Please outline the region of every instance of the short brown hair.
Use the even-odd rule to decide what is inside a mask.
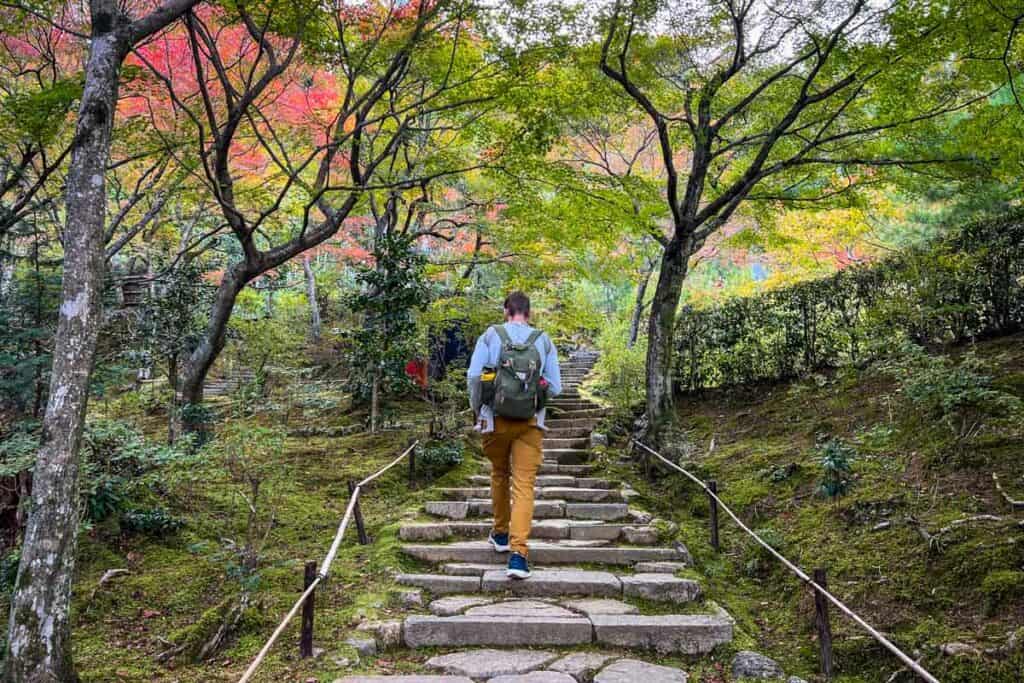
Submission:
[[[504,308],[507,313],[512,316],[520,314],[528,317],[530,314],[530,299],[526,294],[520,291],[512,291],[506,298],[504,302]]]

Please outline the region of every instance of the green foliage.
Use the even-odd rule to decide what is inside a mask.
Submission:
[[[832,438],[817,447],[822,473],[818,489],[820,495],[834,501],[846,494],[852,484],[852,463],[857,455],[855,449],[839,439]]]
[[[80,78],[55,80],[51,85],[41,90],[15,92],[10,94],[0,102],[0,125],[16,130],[36,144],[46,144],[52,141],[60,129],[65,124],[66,116],[82,93],[83,83]]]
[[[629,411],[644,399],[646,338],[642,336],[632,347],[628,346],[630,321],[620,316],[603,327],[596,344],[600,354],[595,370],[596,378],[588,387],[592,393],[607,399],[618,411]]]
[[[171,514],[165,509],[161,507],[146,509],[130,510],[123,513],[120,517],[120,526],[122,531],[156,537],[164,537],[177,531],[185,524],[183,520]]]
[[[759,544],[751,541],[744,547],[744,571],[749,576],[755,577],[764,576],[769,573],[774,566],[778,566],[778,562],[770,552]],[[785,538],[780,532],[770,527],[766,527],[753,530],[766,543],[777,551],[783,552],[785,547]]]
[[[1024,571],[1014,570],[997,570],[987,574],[981,583],[981,591],[986,600],[986,609],[991,614],[997,613],[1007,607],[1020,602],[1024,592]]]
[[[0,287],[0,353],[0,408],[12,409],[17,412],[40,416],[46,400],[51,360],[51,340],[57,324],[57,303],[60,291],[61,270],[51,267],[33,267],[27,262],[16,267],[10,286]]]
[[[833,276],[746,298],[735,298],[706,309],[683,308],[677,324],[679,351],[676,373],[682,387],[692,391],[707,387],[788,379],[821,367],[857,364],[886,355],[905,339],[927,345],[955,343],[974,338],[1012,332],[1024,325],[1024,212],[1017,211],[998,218],[980,220],[923,248],[910,250],[877,264],[850,268]]]
[[[393,393],[409,388],[410,382],[404,371],[406,362],[416,354],[416,326],[413,312],[424,310],[429,302],[430,292],[424,277],[425,257],[415,249],[414,238],[407,235],[389,232],[380,236],[375,253],[377,265],[361,267],[357,276],[357,288],[346,300],[352,311],[363,316],[363,325],[348,333],[349,387],[357,401],[369,401],[374,383],[378,382],[383,391]]]
[[[418,445],[416,449],[416,470],[418,475],[423,475],[429,479],[436,479],[462,463],[463,459],[463,447],[461,442],[456,440],[449,440],[445,441],[434,441]]]
[[[191,459],[189,452],[192,445],[189,439],[183,439],[173,446],[149,444],[138,429],[127,422],[115,420],[94,420],[87,424],[83,437],[81,494],[84,500],[86,519],[90,522],[100,522],[127,508],[134,498],[162,485],[162,470],[171,465]]]
[[[16,581],[17,573],[21,557],[21,551],[19,547],[6,553],[0,559],[0,595],[9,596],[13,591]]]
[[[31,425],[20,423],[0,442],[0,478],[6,478],[13,477],[22,472],[29,470],[33,467],[39,444],[38,437],[30,431]]]
[[[986,419],[1019,416],[1024,409],[1024,405],[1018,397],[995,386],[989,365],[970,351],[956,361],[944,356],[930,355],[918,346],[907,343],[896,357],[883,364],[883,370],[897,380],[898,392],[906,399],[910,408],[926,419],[940,421],[959,442],[974,437],[983,426]]]

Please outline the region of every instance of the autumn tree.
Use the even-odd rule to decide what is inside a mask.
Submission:
[[[671,217],[669,229],[657,237],[662,249],[648,326],[646,396],[648,417],[654,437],[672,409],[673,326],[690,258],[747,203],[804,200],[837,192],[882,169],[924,168],[957,159],[958,155],[914,145],[914,134],[950,123],[950,115],[984,100],[999,84],[972,81],[958,68],[945,46],[950,17],[940,15],[906,23],[907,7],[873,5],[862,0],[824,3],[812,0],[702,0],[639,2],[616,1],[605,16],[600,68],[653,124],[665,172],[664,198]]]

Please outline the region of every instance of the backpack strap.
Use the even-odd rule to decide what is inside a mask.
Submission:
[[[498,335],[503,345],[511,344],[512,341],[507,331],[503,325],[496,325],[492,327]]]
[[[536,340],[544,333],[540,330],[535,329],[529,336],[525,343],[528,345],[535,344]]]

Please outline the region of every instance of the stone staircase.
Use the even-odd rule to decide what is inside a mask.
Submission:
[[[691,563],[686,548],[659,546],[659,532],[650,515],[627,505],[634,491],[594,475],[588,461],[592,429],[606,412],[579,395],[578,387],[596,361],[595,353],[577,352],[563,367],[563,393],[549,405],[544,461],[536,485],[537,502],[530,551],[532,577],[521,582],[505,576],[506,554],[496,554],[486,540],[492,522],[487,473],[471,476],[465,488],[439,489],[439,499],[424,505],[429,521],[409,522],[399,530],[403,553],[433,566],[432,572],[400,574],[396,582],[406,587],[402,602],[413,611],[400,622],[378,622],[361,625],[381,646],[403,645],[408,648],[439,648],[446,652],[429,658],[422,675],[348,676],[336,682],[402,681],[412,683],[489,681],[493,683],[618,683],[628,681],[651,683],[686,682],[687,674],[680,669],[652,664],[633,657],[645,655],[701,655],[732,641],[734,621],[720,609],[703,601],[699,582],[676,575]]]

